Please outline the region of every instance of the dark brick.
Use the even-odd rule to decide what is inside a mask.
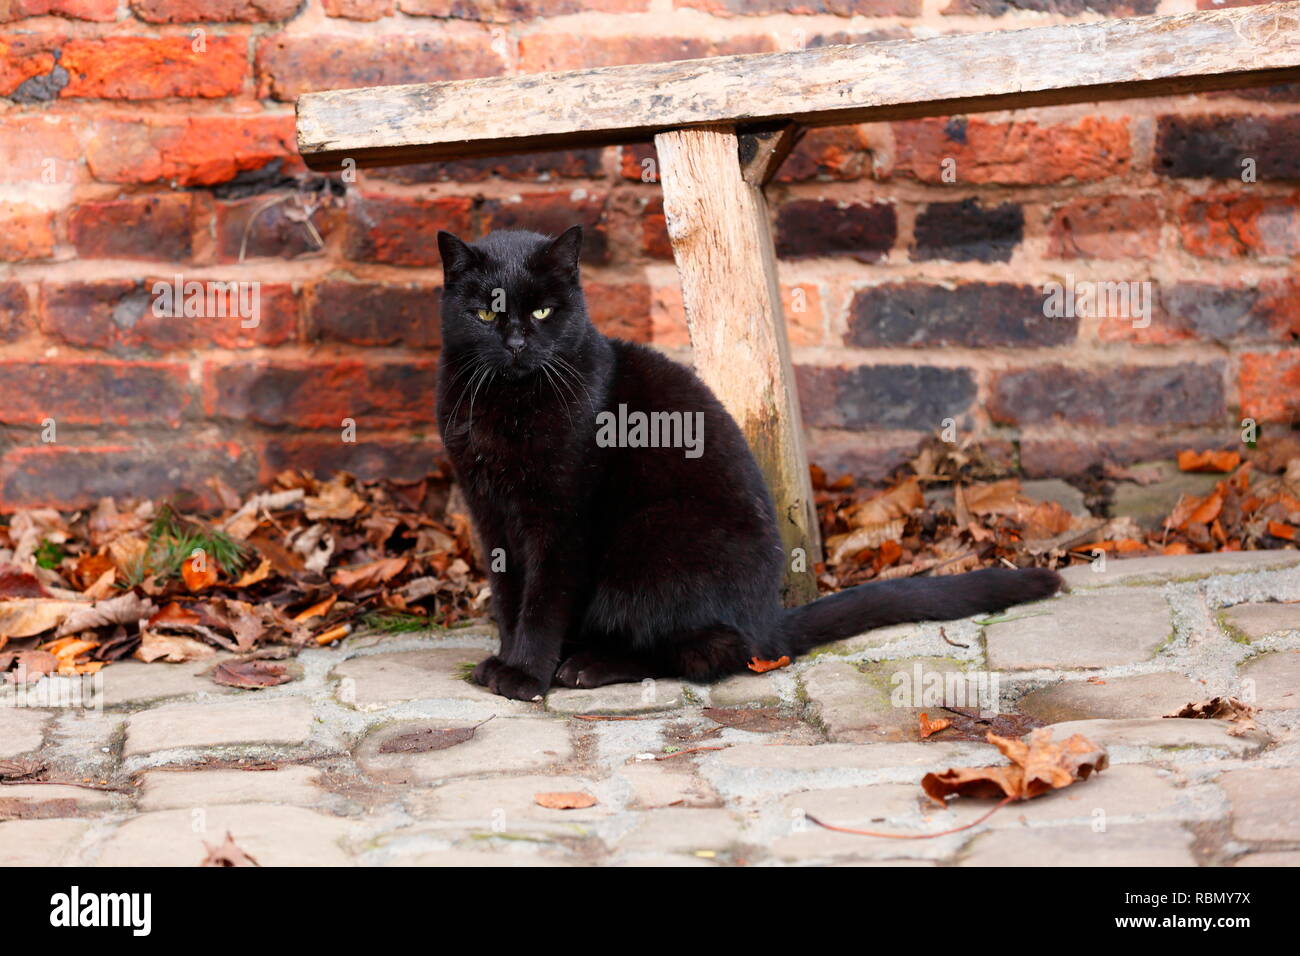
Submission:
[[[37,425],[48,416],[58,424],[139,426],[160,424],[177,425],[191,402],[188,371],[184,365],[149,362],[58,360],[45,359],[40,361],[0,360],[0,393],[7,397],[0,405],[0,421],[10,424]]]
[[[352,260],[409,266],[432,266],[440,263],[436,238],[437,232],[444,229],[465,237],[472,229],[471,212],[474,201],[466,197],[446,197],[424,200],[379,196],[357,196],[350,198],[345,253]]]
[[[1023,240],[1024,212],[1019,204],[1005,203],[989,208],[982,207],[973,198],[958,202],[930,204],[918,214],[915,225],[915,243],[910,257],[917,262],[941,259],[956,261],[1008,262],[1015,248]]]
[[[911,282],[876,286],[858,291],[851,304],[846,344],[863,347],[925,347],[953,345],[975,347],[1026,347],[1062,345],[1076,340],[1078,320],[1072,317],[1051,318],[1044,316],[1044,297],[1039,287],[1004,283],[959,283],[954,288]]]
[[[1214,178],[1241,181],[1244,158],[1255,159],[1255,175],[1258,181],[1300,179],[1300,115],[1238,116],[1175,115],[1160,117],[1157,129],[1154,170],[1160,174],[1175,178]]]
[[[302,0],[132,0],[131,7],[137,18],[150,23],[273,22],[293,19],[305,4]]]
[[[897,223],[894,206],[887,204],[838,203],[827,200],[796,200],[782,205],[778,211],[776,227],[776,252],[781,258],[798,259],[826,256],[847,256],[863,262],[878,262],[886,256],[897,238]]]
[[[1194,425],[1220,422],[1226,413],[1222,363],[1186,363],[1163,366],[1127,366],[1087,369],[1053,365],[998,373],[987,408],[994,421],[1003,424],[1028,425],[1058,423],[1076,426],[1113,426],[1121,424],[1170,425]]]
[[[152,435],[147,445],[106,444],[87,447],[63,447],[56,445],[16,448],[6,453],[0,463],[0,511],[10,512],[18,508],[45,506],[67,509],[88,507],[106,495],[121,501],[146,498],[171,500],[181,509],[211,509],[220,506],[208,483],[218,476],[235,489],[247,489],[253,484],[255,464],[238,443],[158,442]]]
[[[367,177],[412,184],[455,182],[482,182],[494,177],[515,181],[541,182],[559,179],[590,178],[603,178],[602,157],[603,151],[598,148],[577,150],[544,152],[520,155],[374,168],[366,171]]]
[[[777,182],[797,182],[817,180],[849,181],[870,176],[872,168],[872,152],[863,126],[854,125],[810,130],[801,140],[782,164],[776,175]]]
[[[486,200],[482,207],[484,232],[500,229],[527,229],[549,235],[558,235],[576,223],[584,226],[582,260],[587,263],[604,264],[610,260],[607,214],[607,197],[603,194],[588,193],[581,198],[574,198],[569,192],[524,193],[518,201]]]
[[[1165,320],[1171,328],[1185,332],[1187,338],[1224,344],[1248,342],[1284,341],[1300,338],[1300,282],[1269,281],[1255,287],[1241,286],[1219,286],[1207,283],[1184,282],[1161,291],[1160,297]]]
[[[1155,13],[1159,0],[952,0],[949,6],[940,11],[945,15],[984,15],[997,17],[1013,11],[1023,11],[1054,14],[1065,16],[1076,16],[1086,13],[1096,13],[1113,17],[1146,15]]]
[[[70,238],[81,258],[107,258],[183,262],[191,257],[191,195],[186,192],[157,196],[81,204],[70,213],[68,226]]]
[[[848,368],[836,367],[797,366],[796,375],[805,423],[812,426],[858,429],[869,428],[933,430],[947,417],[956,417],[969,408],[975,399],[976,383],[969,369],[910,365],[869,365]]]
[[[13,342],[25,336],[35,324],[30,313],[30,302],[25,286],[17,281],[0,282],[0,342]]]
[[[436,471],[438,458],[443,449],[436,436],[425,439],[342,442],[339,438],[323,439],[312,435],[274,440],[266,445],[262,459],[262,481],[267,484],[282,470],[290,468],[299,469],[323,477],[344,471],[362,480],[380,480],[416,481]]]
[[[399,346],[409,348],[434,348],[440,343],[440,287],[428,285],[396,285],[389,283],[326,281],[312,285],[307,293],[306,326],[308,340],[366,346]]]
[[[139,283],[128,280],[106,280],[43,285],[42,290],[41,327],[45,335],[76,347],[96,348],[127,353],[143,349],[163,352],[213,347],[238,349],[285,344],[297,340],[298,318],[297,295],[289,284],[260,283],[257,326],[244,328],[239,314],[192,316],[156,315],[153,309],[156,283],[174,284],[174,277],[149,279]]]
[[[284,202],[272,203],[275,195],[261,194],[240,200],[216,203],[217,259],[227,263],[239,262],[242,248],[245,259],[268,258],[291,259],[321,251],[304,221],[294,218],[302,215],[302,209],[290,195],[283,195]],[[311,224],[323,240],[329,235],[332,209],[316,208],[311,215]]]
[[[204,367],[205,408],[208,416],[252,421],[264,425],[340,429],[344,418],[354,419],[359,428],[394,428],[434,424],[435,362],[421,360],[368,363],[357,360],[323,360],[308,362],[248,362],[225,365],[209,362]]]

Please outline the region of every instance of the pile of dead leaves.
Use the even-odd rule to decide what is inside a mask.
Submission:
[[[446,627],[481,613],[489,593],[475,569],[468,520],[447,508],[452,485],[441,473],[414,483],[357,481],[343,473],[323,482],[297,472],[285,472],[266,490],[242,500],[218,481],[212,489],[224,506],[219,514],[186,514],[167,504],[101,501],[90,512],[69,514],[50,509],[18,511],[0,532],[0,671],[12,683],[37,681],[46,674],[88,674],[129,654],[143,661],[185,661],[211,656],[220,648],[247,656],[225,663],[213,679],[238,686],[266,686],[287,680],[284,665],[259,659],[309,644],[328,645],[362,625],[383,630],[415,630],[435,623]]]
[[[1288,547],[1300,537],[1300,458],[1291,458],[1283,474],[1266,474],[1234,452],[1184,452],[1178,457],[1181,470],[1230,472],[1207,496],[1181,498],[1160,529],[1145,530],[1129,517],[1107,518],[1072,514],[1058,502],[1034,500],[1023,492],[1020,480],[974,444],[956,445],[935,440],[928,442],[894,482],[883,491],[861,486],[849,475],[830,482],[822,470],[813,466],[812,479],[826,557],[816,570],[823,591],[833,591],[868,581],[914,576],[954,574],[989,566],[1058,568],[1094,560],[1099,552],[1126,557]],[[1145,476],[1110,466],[1105,473],[1110,481],[1146,481]]]

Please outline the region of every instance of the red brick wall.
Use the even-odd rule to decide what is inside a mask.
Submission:
[[[536,71],[1191,10],[1193,0],[342,0],[10,0],[0,13],[0,305],[0,506],[86,502],[98,496],[198,491],[213,473],[241,487],[287,466],[418,476],[437,454],[431,391],[438,346],[436,229],[472,234],[511,224],[557,230],[576,220],[588,226],[587,276],[595,319],[609,332],[681,351],[686,339],[656,183],[641,181],[645,147],[363,171],[352,184],[308,174],[294,154],[293,98],[309,90]],[[813,457],[830,467],[880,474],[947,418],[993,442],[1032,474],[1072,474],[1106,455],[1120,461],[1158,456],[1172,446],[1233,444],[1243,414],[1284,428],[1300,412],[1300,89],[1294,88],[870,125],[811,132],[769,192]],[[182,279],[261,282],[262,323],[247,330],[234,318],[161,318],[151,312],[153,282]],[[1044,318],[1042,285],[1067,280],[1152,282],[1156,306],[1146,329],[1122,317]],[[1241,159],[1254,159],[1256,182],[1242,182]],[[356,421],[356,443],[341,440],[343,419]]]

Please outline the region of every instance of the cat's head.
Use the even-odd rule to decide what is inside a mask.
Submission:
[[[589,326],[579,275],[579,253],[582,240],[582,228],[575,225],[554,239],[532,232],[520,230],[496,231],[471,244],[447,232],[438,232],[438,242],[444,270],[442,321],[444,348],[472,351],[476,358],[500,369],[507,377],[531,374],[584,336]]]

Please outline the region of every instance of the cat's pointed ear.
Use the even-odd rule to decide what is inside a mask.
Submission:
[[[444,282],[448,282],[474,262],[475,254],[473,248],[452,233],[445,231],[438,231],[437,240],[444,273]]]
[[[543,251],[542,258],[548,264],[563,272],[577,273],[583,237],[582,225],[574,225],[550,242]]]

